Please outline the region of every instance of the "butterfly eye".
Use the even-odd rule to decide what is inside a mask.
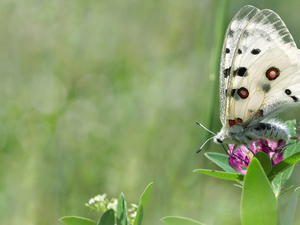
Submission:
[[[266,77],[270,80],[274,80],[278,77],[280,73],[279,74],[279,69],[274,67],[272,67],[268,69],[266,73]]]
[[[243,87],[239,89],[238,92],[237,92],[240,97],[244,99],[248,97],[249,95],[249,93],[247,89]]]

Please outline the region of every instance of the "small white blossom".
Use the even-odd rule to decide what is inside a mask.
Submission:
[[[130,217],[135,218],[137,213],[138,212],[135,212],[131,214]]]
[[[90,205],[94,203],[95,202],[94,198],[91,198],[89,201],[89,203]]]
[[[96,201],[100,201],[98,202],[105,200],[106,196],[107,196],[105,192],[103,195],[98,195],[94,197],[95,202]]]
[[[114,203],[108,203],[107,207],[108,209],[112,209],[116,210],[117,208],[117,204],[118,202],[116,198],[113,202]]]
[[[137,208],[139,207],[135,204],[131,204],[132,207]]]

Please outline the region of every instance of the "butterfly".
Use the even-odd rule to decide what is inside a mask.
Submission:
[[[300,52],[297,48],[295,43],[285,24],[277,14],[271,10],[267,9],[261,10],[248,4],[239,10],[230,23],[227,29],[224,40],[221,58],[219,83],[220,105],[220,118],[222,125],[222,129],[213,138],[215,143],[233,144],[237,146],[242,145],[247,145],[251,142],[261,139],[277,140],[281,139],[285,141],[289,138],[289,133],[286,126],[281,122],[273,118],[276,114],[290,107],[299,106],[300,90]]]

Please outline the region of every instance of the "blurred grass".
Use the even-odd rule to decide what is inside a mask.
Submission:
[[[216,79],[210,79],[210,63],[211,55],[214,47],[215,23],[219,1],[186,0],[140,1],[135,0],[123,1],[81,1],[39,1],[35,0],[19,1],[1,0],[0,5],[0,157],[0,224],[60,224],[58,218],[68,215],[86,216],[96,220],[98,216],[83,205],[96,194],[108,193],[108,197],[117,197],[122,190],[128,203],[138,203],[140,194],[149,182],[154,181],[143,224],[159,224],[162,217],[170,215],[185,216],[209,224],[240,224],[239,209],[241,191],[229,182],[191,173],[196,168],[216,168],[203,155],[194,153],[205,140],[208,134],[193,123],[198,120],[216,133],[219,129],[218,100],[214,97]],[[297,22],[299,18],[298,10],[300,3],[289,0],[284,2],[278,1],[252,1],[256,7],[273,9],[283,18],[299,46],[300,34]],[[226,27],[232,16],[248,1],[232,1],[228,8],[228,19],[222,22]],[[283,119],[299,118],[299,108],[280,115]],[[299,186],[299,164],[295,170],[290,182]],[[223,151],[218,145],[210,144],[204,151]],[[283,210],[287,203],[286,194],[282,200]],[[299,214],[295,221],[300,221]]]

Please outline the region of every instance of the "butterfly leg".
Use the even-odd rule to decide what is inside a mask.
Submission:
[[[248,144],[243,145],[254,155],[256,153],[253,152]]]
[[[223,144],[222,145],[223,147],[226,152],[229,156],[230,157],[234,158],[235,160],[237,158],[244,162],[247,166],[249,164],[243,159],[239,156],[235,154],[234,153],[234,152],[237,148],[237,146],[234,146],[234,150],[233,148],[232,153],[228,153],[228,150],[227,152]]]

